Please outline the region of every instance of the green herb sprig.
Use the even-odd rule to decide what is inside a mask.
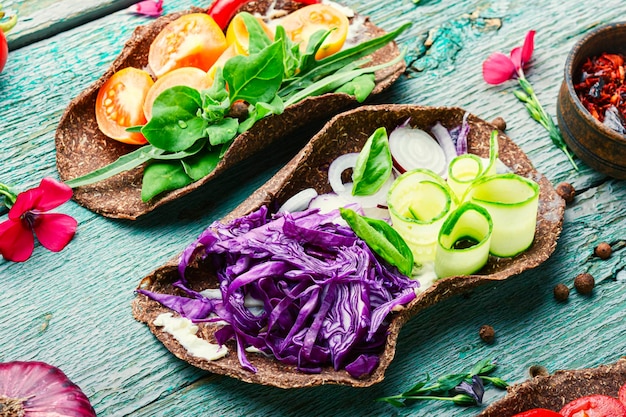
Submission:
[[[282,27],[278,27],[273,42],[267,35],[256,19],[248,13],[241,14],[250,35],[249,56],[233,56],[216,73],[214,83],[209,89],[200,91],[184,86],[176,86],[162,92],[154,101],[151,120],[143,126],[136,126],[127,130],[142,133],[149,143],[105,166],[78,178],[66,181],[67,185],[73,188],[94,183],[145,164],[141,196],[145,202],[166,191],[181,188],[210,174],[216,167],[235,138],[253,126],[256,121],[273,114],[281,114],[285,107],[299,102],[309,97],[331,92],[344,92],[352,95],[360,102],[366,99],[375,87],[374,72],[397,63],[404,58],[402,53],[395,59],[380,65],[366,67],[364,58],[394,39],[409,27],[408,23],[393,31],[317,61],[315,55],[330,31],[319,31],[312,36],[305,51],[301,52],[298,45],[290,40]],[[235,102],[244,102],[247,107],[247,115],[231,116],[230,112]]]
[[[476,363],[469,371],[462,373],[449,374],[432,381],[428,375],[425,381],[419,382],[408,390],[400,394],[392,396],[377,398],[377,401],[386,402],[397,407],[405,407],[416,401],[429,400],[450,401],[459,406],[473,406],[481,404],[485,384],[490,384],[504,390],[509,384],[500,378],[488,376],[496,369],[497,365],[489,359],[485,359]]]

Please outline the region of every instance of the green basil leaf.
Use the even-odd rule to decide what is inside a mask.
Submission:
[[[143,177],[141,195],[142,201],[146,202],[158,195],[166,191],[178,189],[190,184],[192,180],[185,172],[183,167],[180,161],[161,161],[151,163],[145,168]]]
[[[355,78],[337,89],[336,92],[341,93],[345,93],[354,96],[359,103],[364,102],[371,93],[375,87],[375,75],[371,73],[361,75]]]
[[[315,57],[318,51],[326,39],[332,32],[332,30],[320,30],[313,33],[307,42],[307,46],[305,51],[302,55],[300,61],[299,70],[305,73],[317,66],[317,61]]]
[[[223,144],[231,141],[238,133],[239,121],[234,118],[227,117],[207,127],[206,132],[208,134],[210,145],[214,146]]]
[[[188,148],[199,139],[205,136],[205,130],[208,122],[198,115],[202,105],[202,99],[200,93],[195,89],[185,86],[176,86],[163,91],[154,101],[152,118],[142,129],[142,133],[150,143],[157,148],[173,152],[181,151]]]
[[[352,195],[371,195],[378,191],[383,184],[388,180],[393,168],[387,133],[385,128],[381,127],[376,130],[367,140],[358,156],[352,175],[353,184]]]
[[[248,56],[238,55],[228,60],[225,64],[223,70],[224,77],[228,85],[231,102],[241,99],[251,104],[255,104],[258,102],[269,102],[273,99],[281,85],[284,71],[283,62],[283,47],[279,42],[275,42],[259,52]]]
[[[202,138],[197,141],[189,148],[183,151],[172,153],[154,155],[151,159],[158,160],[173,160],[182,159],[196,154],[201,151],[208,142],[208,138]]]
[[[205,148],[202,152],[184,159],[181,161],[186,174],[194,181],[196,181],[210,174],[215,168],[221,159],[220,150],[218,147],[210,150]]]
[[[248,12],[240,12],[239,14],[243,20],[249,35],[249,54],[254,54],[260,51],[271,44],[272,40],[270,39],[265,31],[257,19]]]
[[[377,254],[391,265],[396,266],[401,273],[410,277],[412,273],[414,261],[412,252],[402,237],[386,221],[361,216],[351,209],[344,208],[340,208],[341,217],[345,220],[359,238],[360,238],[369,246],[371,250]]]

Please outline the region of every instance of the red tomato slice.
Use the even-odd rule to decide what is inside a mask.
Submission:
[[[156,76],[160,77],[171,70],[182,67],[196,67],[206,71],[210,68],[227,47],[225,35],[212,17],[204,13],[191,13],[184,15],[168,24],[156,37],[150,46],[148,58],[149,66]]]
[[[626,407],[618,399],[604,395],[597,394],[578,398],[568,403],[560,410],[560,414],[564,417],[626,417]]]
[[[0,71],[1,73],[6,63],[8,55],[8,44],[5,36],[1,29],[0,32]]]
[[[546,409],[542,408],[537,408],[529,410],[519,413],[513,416],[514,417],[563,417],[560,413]]]
[[[149,120],[152,115],[152,107],[155,100],[161,92],[169,88],[181,85],[188,86],[198,90],[208,89],[212,83],[212,78],[204,71],[198,68],[192,67],[182,67],[169,72],[157,80],[147,93],[143,106],[144,116]]]
[[[620,402],[626,406],[626,384],[624,384],[620,389],[618,394],[618,398],[620,401]]]
[[[97,124],[103,134],[113,139],[126,143],[140,145],[147,142],[141,133],[128,133],[125,128],[145,124],[146,120],[143,110],[143,104],[148,91],[154,83],[150,75],[145,71],[131,67],[127,67],[113,74],[101,87],[97,95],[95,108]]]

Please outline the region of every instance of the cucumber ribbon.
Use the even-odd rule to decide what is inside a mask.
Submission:
[[[499,152],[498,148],[497,131],[493,131],[490,138],[489,160],[484,160],[475,155],[465,154],[456,157],[450,163],[447,181],[428,169],[418,169],[404,173],[396,179],[389,192],[388,199],[389,211],[393,226],[407,243],[413,254],[415,262],[420,265],[434,261],[437,278],[456,275],[469,275],[477,272],[488,262],[489,254],[499,257],[512,257],[522,252],[532,245],[535,232],[538,208],[539,188],[538,183],[513,173],[496,174],[496,165]]]

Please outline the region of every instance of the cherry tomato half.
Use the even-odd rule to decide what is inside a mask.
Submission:
[[[340,11],[328,5],[322,4],[313,4],[297,10],[287,15],[279,21],[277,23],[284,27],[291,40],[295,42],[300,42],[300,46],[301,50],[305,50],[307,42],[311,35],[320,30],[332,30],[316,54],[316,59],[321,59],[334,53],[340,50],[346,39],[349,26],[349,22],[346,16]]]
[[[148,59],[149,67],[158,78],[171,70],[182,67],[196,67],[206,71],[210,68],[227,47],[225,35],[212,17],[204,13],[192,13],[186,14],[171,22],[161,30],[152,43],[149,50]]]
[[[127,127],[145,124],[146,120],[143,110],[143,103],[150,88],[154,83],[150,75],[145,71],[131,67],[127,67],[115,73],[101,86],[96,99],[96,120],[101,131],[108,137],[125,143],[141,145],[147,142],[141,133],[131,133],[126,131]]]
[[[626,417],[626,407],[618,399],[604,395],[597,394],[578,398],[568,403],[560,410],[560,414],[564,417],[605,417],[609,416],[614,417]]]
[[[155,100],[161,92],[169,88],[181,85],[188,86],[200,90],[208,88],[212,84],[212,80],[205,71],[194,67],[182,67],[169,72],[157,80],[148,91],[143,104],[143,110],[145,117],[149,120],[152,115],[152,107]]]
[[[546,409],[542,408],[536,408],[534,409],[528,410],[521,413],[516,414],[512,417],[563,417],[560,413]]]
[[[2,30],[0,30],[0,71],[1,73],[6,63],[8,55],[8,44],[5,36]]]

